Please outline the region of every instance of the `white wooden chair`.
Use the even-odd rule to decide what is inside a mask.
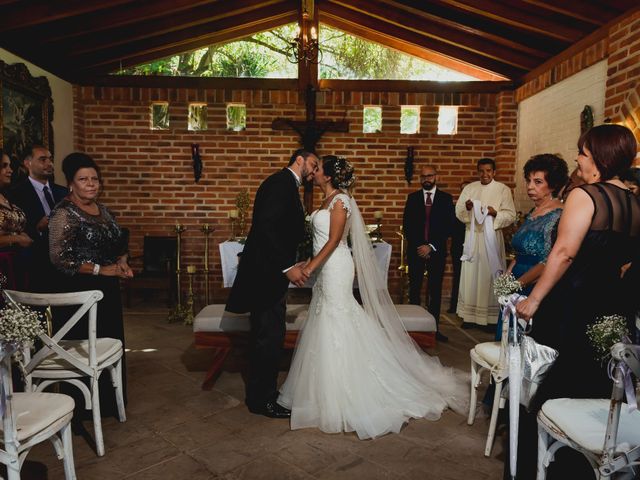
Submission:
[[[101,422],[98,380],[103,371],[108,370],[115,390],[119,421],[126,422],[122,385],[122,371],[123,345],[120,339],[106,338],[96,338],[97,318],[97,302],[103,298],[102,292],[97,290],[69,293],[47,294],[36,294],[5,290],[5,294],[14,301],[25,305],[42,307],[51,306],[66,306],[81,305],[78,309],[53,337],[46,335],[39,336],[44,346],[26,361],[25,371],[27,376],[26,390],[42,391],[50,385],[59,382],[66,382],[76,386],[84,395],[86,409],[92,411],[97,455],[102,457],[105,453]],[[80,340],[65,340],[64,337],[69,331],[87,312],[89,318],[88,339]],[[81,380],[84,376],[90,378],[89,387]]]
[[[0,361],[0,375],[2,383],[2,389],[0,393],[5,409],[2,416],[2,442],[5,449],[0,449],[0,462],[6,465],[8,480],[19,480],[21,467],[28,453],[33,446],[45,440],[49,439],[54,445],[58,458],[63,460],[65,475],[66,480],[76,480],[73,456],[72,439],[70,424],[74,408],[74,402],[72,398],[66,395],[51,393],[13,393],[11,374],[11,355],[7,354]]]
[[[495,437],[498,413],[506,405],[506,399],[502,398],[503,383],[508,377],[508,368],[507,353],[508,349],[507,340],[508,321],[503,321],[502,336],[501,342],[486,342],[480,343],[470,350],[471,366],[471,391],[468,420],[468,425],[472,425],[475,419],[477,404],[477,389],[482,380],[482,372],[489,371],[489,379],[495,383],[495,389],[488,434],[484,452],[485,456],[490,456]]]
[[[581,452],[587,459],[594,470],[597,479],[614,479],[640,479],[640,411],[636,410],[630,413],[624,401],[624,380],[622,370],[616,367],[611,399],[574,399],[562,398],[545,401],[538,415],[538,455],[537,480],[546,479],[546,470],[558,449],[566,446]],[[634,373],[636,377],[640,377],[640,346],[618,343],[612,349],[612,356],[617,365],[624,365]]]

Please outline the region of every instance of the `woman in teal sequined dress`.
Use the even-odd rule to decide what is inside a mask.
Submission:
[[[550,154],[539,154],[528,160],[524,167],[524,176],[528,194],[535,206],[527,215],[522,225],[512,238],[512,246],[516,255],[508,269],[522,285],[521,294],[528,295],[531,291],[536,281],[540,276],[554,240],[556,228],[562,212],[562,204],[558,198],[558,194],[568,180],[568,170],[566,162],[557,156]],[[500,341],[502,330],[502,319],[500,315],[496,332],[496,339]]]

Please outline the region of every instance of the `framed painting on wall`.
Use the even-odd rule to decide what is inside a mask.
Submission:
[[[23,159],[32,145],[43,145],[53,152],[53,131],[52,127],[53,113],[53,104],[50,87],[46,77],[32,77],[24,64],[19,63],[10,65],[0,60],[0,128],[1,132],[0,145],[4,153],[10,156],[14,177],[19,177]]]

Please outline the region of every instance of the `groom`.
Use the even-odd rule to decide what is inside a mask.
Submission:
[[[297,248],[304,235],[304,211],[299,195],[298,188],[304,180],[311,181],[318,168],[318,159],[316,155],[300,148],[291,157],[288,167],[270,176],[262,182],[256,194],[253,210],[252,223],[238,267],[238,271],[227,302],[226,311],[238,313],[250,312],[251,335],[250,333],[249,374],[247,381],[245,402],[251,412],[274,418],[289,418],[290,411],[276,403],[278,394],[277,385],[278,368],[286,330],[285,322],[287,289],[290,282],[302,287],[307,278],[299,264],[295,264]]]

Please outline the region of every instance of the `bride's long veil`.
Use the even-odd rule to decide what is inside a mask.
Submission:
[[[442,394],[451,408],[464,415],[468,407],[468,384],[460,373],[441,365],[438,357],[432,357],[422,352],[407,332],[389,294],[383,274],[380,270],[361,214],[355,199],[351,196],[351,238],[353,258],[356,270],[359,289],[365,311],[372,320],[377,322],[383,329],[388,339],[394,354],[407,373],[409,373],[419,382],[437,390]]]

